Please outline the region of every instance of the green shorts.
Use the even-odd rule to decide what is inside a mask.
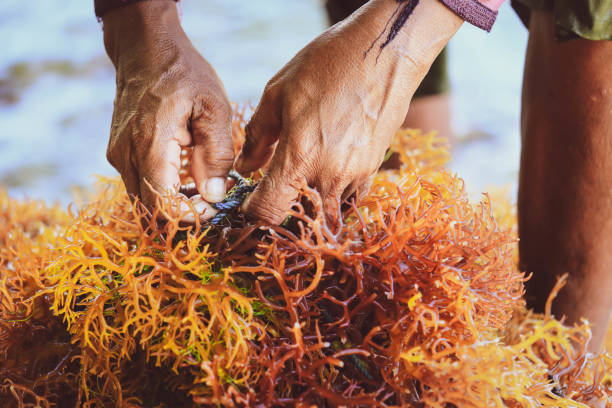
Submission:
[[[414,97],[420,97],[439,94],[447,92],[450,87],[447,65],[447,52],[445,47],[432,65],[428,73],[415,92]],[[366,0],[326,0],[326,8],[330,24],[334,24],[342,20],[347,17],[368,1]]]
[[[555,35],[558,41],[582,38],[593,40],[612,40],[612,0],[511,0],[511,4],[525,25],[528,27],[531,10],[547,10],[553,12],[555,21]],[[432,65],[428,73],[415,93],[415,97],[432,95],[447,92],[450,87],[447,66],[447,51],[445,47]],[[367,2],[367,0],[326,0],[326,9],[330,23],[334,24],[349,16],[353,12]]]
[[[560,41],[582,38],[592,40],[612,40],[612,0],[512,0],[511,4],[525,25],[528,27],[531,10],[541,10],[553,12],[555,25],[555,38]]]

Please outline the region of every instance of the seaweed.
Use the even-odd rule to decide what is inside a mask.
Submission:
[[[350,200],[336,216],[325,215],[317,192],[305,186],[285,226],[252,225],[240,214],[220,225],[203,224],[183,225],[176,201],[160,196],[153,211],[131,201],[118,180],[101,179],[99,192],[87,204],[69,212],[37,203],[11,200],[4,192],[0,197],[0,405],[10,407],[51,406],[270,406],[583,407],[606,404],[611,394],[612,363],[608,354],[592,355],[586,351],[590,337],[588,323],[569,327],[546,313],[540,316],[525,309],[523,284],[528,277],[516,268],[516,231],[509,204],[493,207],[488,196],[475,205],[468,200],[461,179],[442,168],[449,155],[444,142],[432,134],[404,131],[397,135],[393,148],[401,157],[401,169],[380,171],[368,196],[360,201]],[[239,114],[233,126],[237,149],[244,140],[243,114]],[[562,278],[549,301],[563,284]]]

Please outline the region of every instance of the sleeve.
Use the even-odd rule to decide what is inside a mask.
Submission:
[[[504,1],[505,0],[439,0],[452,11],[467,22],[488,32],[490,31],[496,19],[498,10]]]
[[[141,1],[172,1],[177,2],[180,0],[94,0],[94,6],[95,14],[100,20],[103,16],[103,15],[110,11],[123,6],[135,3]]]

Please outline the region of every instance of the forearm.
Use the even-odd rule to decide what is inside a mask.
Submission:
[[[101,19],[109,12],[116,9],[132,4],[139,2],[146,1],[155,1],[178,2],[181,0],[94,0],[94,10],[97,18]]]
[[[463,24],[463,20],[438,0],[420,0],[391,41],[389,34],[392,30],[392,25],[397,18],[394,14],[402,3],[398,3],[394,0],[373,0],[369,6],[378,8],[382,13],[377,19],[377,25],[383,29],[387,26],[377,45],[381,52],[397,53],[401,57],[414,60],[415,64],[423,64],[428,68],[443,48]]]
[[[405,98],[409,98],[428,71],[432,63],[446,44],[462,25],[463,20],[437,0],[421,0],[398,31],[391,36],[391,28],[403,4],[398,3],[394,0],[372,0],[340,24],[331,28],[328,37],[332,38],[342,32],[345,37],[361,40],[359,44],[351,44],[350,47],[357,47],[363,57],[358,59],[352,69],[367,71],[367,75],[372,75],[384,78],[395,77],[395,91],[401,91]],[[337,42],[337,53],[340,59],[347,51],[347,41]]]
[[[150,63],[154,65],[159,54],[173,48],[170,43],[178,41],[186,41],[186,37],[180,25],[180,21],[175,3],[170,1],[141,1],[115,9],[103,15],[104,33],[104,44],[109,57],[117,69],[127,60],[136,63],[140,66]],[[121,68],[130,68],[126,65]],[[121,58],[125,56],[130,58]]]

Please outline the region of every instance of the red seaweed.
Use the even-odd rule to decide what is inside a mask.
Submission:
[[[590,334],[587,323],[569,328],[548,314],[538,315],[525,310],[523,298],[525,276],[516,265],[516,232],[510,206],[503,203],[493,209],[488,196],[475,205],[467,199],[462,180],[442,169],[448,155],[442,139],[412,131],[399,133],[393,148],[401,155],[402,168],[380,172],[368,196],[360,202],[350,202],[334,218],[324,215],[319,194],[305,186],[284,227],[254,226],[238,213],[229,226],[182,225],[176,203],[161,196],[152,212],[131,201],[117,180],[102,180],[100,192],[85,205],[71,213],[32,202],[19,202],[0,194],[0,405],[9,407],[135,406],[298,406],[557,407],[605,405],[611,395],[612,362],[607,354],[595,356],[586,352]],[[234,125],[235,149],[244,141],[243,116],[237,115]]]

